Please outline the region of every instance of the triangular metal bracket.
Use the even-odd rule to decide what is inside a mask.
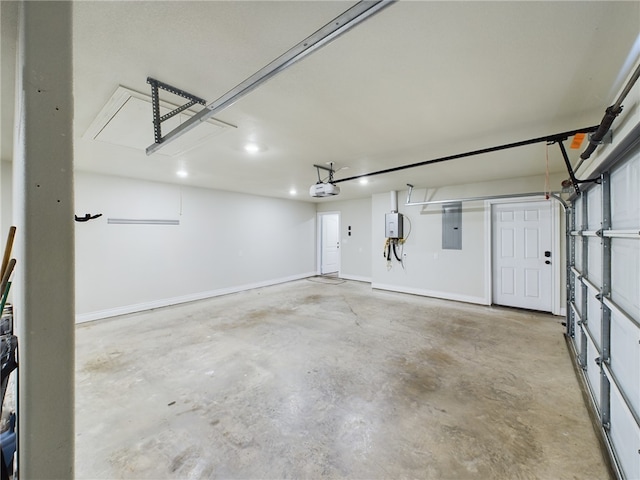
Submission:
[[[147,77],[147,83],[151,85],[152,95],[153,119],[155,143],[160,143],[164,140],[161,129],[161,123],[183,111],[197,104],[207,105],[205,100],[182,90],[150,77]],[[159,89],[161,89],[186,99],[190,101],[179,107],[160,117]]]

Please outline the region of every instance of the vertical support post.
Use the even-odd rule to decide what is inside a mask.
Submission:
[[[589,292],[587,286],[581,282],[581,306],[582,324],[588,324],[588,298]],[[584,236],[581,236],[582,248],[581,255],[582,253],[581,263],[583,277],[584,276],[588,278],[588,237]],[[586,370],[587,368],[587,336],[581,328],[580,346],[581,344],[579,362],[582,368]],[[582,194],[581,206],[582,210],[582,221],[581,230],[584,231],[588,229],[588,209],[587,196]]]
[[[157,82],[153,81],[154,82],[148,82],[151,84],[152,94],[153,121],[154,129],[154,135],[155,143],[161,143],[162,141],[161,125],[159,103],[159,95],[158,86]]]
[[[602,350],[601,363],[601,386],[600,390],[601,394],[601,420],[603,427],[608,428],[610,424],[610,383],[605,373],[604,364],[610,364],[610,353],[611,341],[610,337],[611,329],[611,311],[604,302],[605,297],[609,297],[611,292],[611,238],[603,235],[601,238],[602,252],[602,283],[600,295],[601,309],[602,316],[601,321],[601,346]],[[602,198],[602,230],[610,230],[612,226],[611,217],[611,196],[610,179],[608,173],[601,174]]]
[[[15,254],[18,268],[14,278],[15,293],[14,301],[19,347],[18,459],[21,479],[68,479],[74,477],[74,277],[73,139],[73,122],[72,1],[41,2],[23,1],[20,5],[18,40],[14,153],[14,217],[17,227]]]
[[[575,317],[573,309],[571,306],[575,301],[575,286],[576,280],[571,268],[575,266],[575,237],[570,234],[575,230],[575,221],[574,208],[575,202],[569,206],[565,207],[565,237],[566,251],[566,310],[567,314],[566,319],[566,335],[570,338],[575,338]]]

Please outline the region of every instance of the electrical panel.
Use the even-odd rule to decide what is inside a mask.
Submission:
[[[442,206],[442,248],[447,249],[462,250],[462,202],[450,202],[452,203],[447,203]]]
[[[385,216],[385,237],[390,238],[403,238],[403,215],[399,213],[387,213]]]

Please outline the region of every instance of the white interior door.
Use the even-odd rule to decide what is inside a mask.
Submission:
[[[339,213],[331,214],[323,214],[321,217],[320,227],[321,227],[321,250],[320,274],[328,274],[338,272],[340,259],[339,253],[340,243],[339,220]]]
[[[551,201],[497,204],[492,205],[492,268],[493,272],[492,299],[494,304],[552,312],[552,286],[553,272],[552,263],[559,252],[552,252],[552,240]]]

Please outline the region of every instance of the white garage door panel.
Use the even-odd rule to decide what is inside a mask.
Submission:
[[[623,471],[627,479],[640,479],[640,435],[640,430],[631,414],[628,411],[622,399],[615,388],[612,388],[610,398],[611,410],[610,421],[611,427],[610,432],[610,436]]]
[[[587,305],[588,309],[587,316],[587,326],[598,345],[600,348],[601,324],[601,305],[599,301],[595,298],[593,291],[587,290],[588,298]]]
[[[588,272],[587,276],[590,281],[596,285],[600,286],[602,283],[602,247],[600,238],[594,237],[588,237]]]
[[[575,305],[577,310],[581,316],[583,316],[582,307],[582,290],[583,290],[581,282],[580,282],[576,280],[575,293]]]
[[[573,341],[577,355],[579,356],[581,352],[581,335],[582,335],[580,327],[578,324],[578,320],[574,318],[574,324],[573,326],[575,334]]]
[[[612,228],[617,229],[622,229],[635,228],[639,226],[640,212],[640,195],[637,190],[640,185],[640,153],[631,161],[627,162],[611,174],[610,180],[611,184],[612,220]]]
[[[631,239],[613,238],[611,250],[612,254],[611,276],[612,290],[611,299],[633,317],[640,322],[640,241],[636,239]]]
[[[581,281],[572,277],[575,309],[585,324],[580,328],[578,316],[569,311],[575,334],[573,340],[580,362],[585,362],[585,375],[593,403],[601,420],[607,422],[602,431],[620,469],[622,478],[640,480],[640,428],[637,417],[640,413],[640,300],[640,238],[636,235],[640,229],[640,148],[636,142],[635,151],[619,162],[613,171],[601,174],[602,185],[584,186],[588,190],[573,203],[573,230],[590,232],[586,236],[579,235],[571,237],[573,258],[569,260],[590,286],[585,291]],[[600,349],[607,356],[605,371],[609,370],[608,390],[602,390],[602,370],[595,360],[600,356]],[[593,232],[603,229],[603,213],[610,217],[604,220],[607,230],[613,230],[602,238],[594,236]],[[593,287],[608,294],[606,298],[598,300]],[[587,329],[586,346],[582,343],[585,338],[582,328]],[[601,393],[607,395],[603,400]]]
[[[588,212],[587,216],[588,224],[588,230],[597,230],[601,228],[602,216],[602,202],[601,198],[602,188],[599,184],[587,191],[587,198]]]
[[[600,392],[600,367],[595,363],[595,359],[600,356],[597,350],[594,346],[589,337],[587,337],[587,378],[594,396],[594,398],[599,410],[601,401]]]
[[[584,265],[582,265],[582,240],[581,238],[577,238],[575,242],[575,265],[578,270],[582,272],[584,271]]]
[[[611,316],[611,346],[610,367],[618,381],[621,387],[633,404],[640,408],[640,348],[638,348],[640,341],[640,330],[628,320],[614,311]]]

